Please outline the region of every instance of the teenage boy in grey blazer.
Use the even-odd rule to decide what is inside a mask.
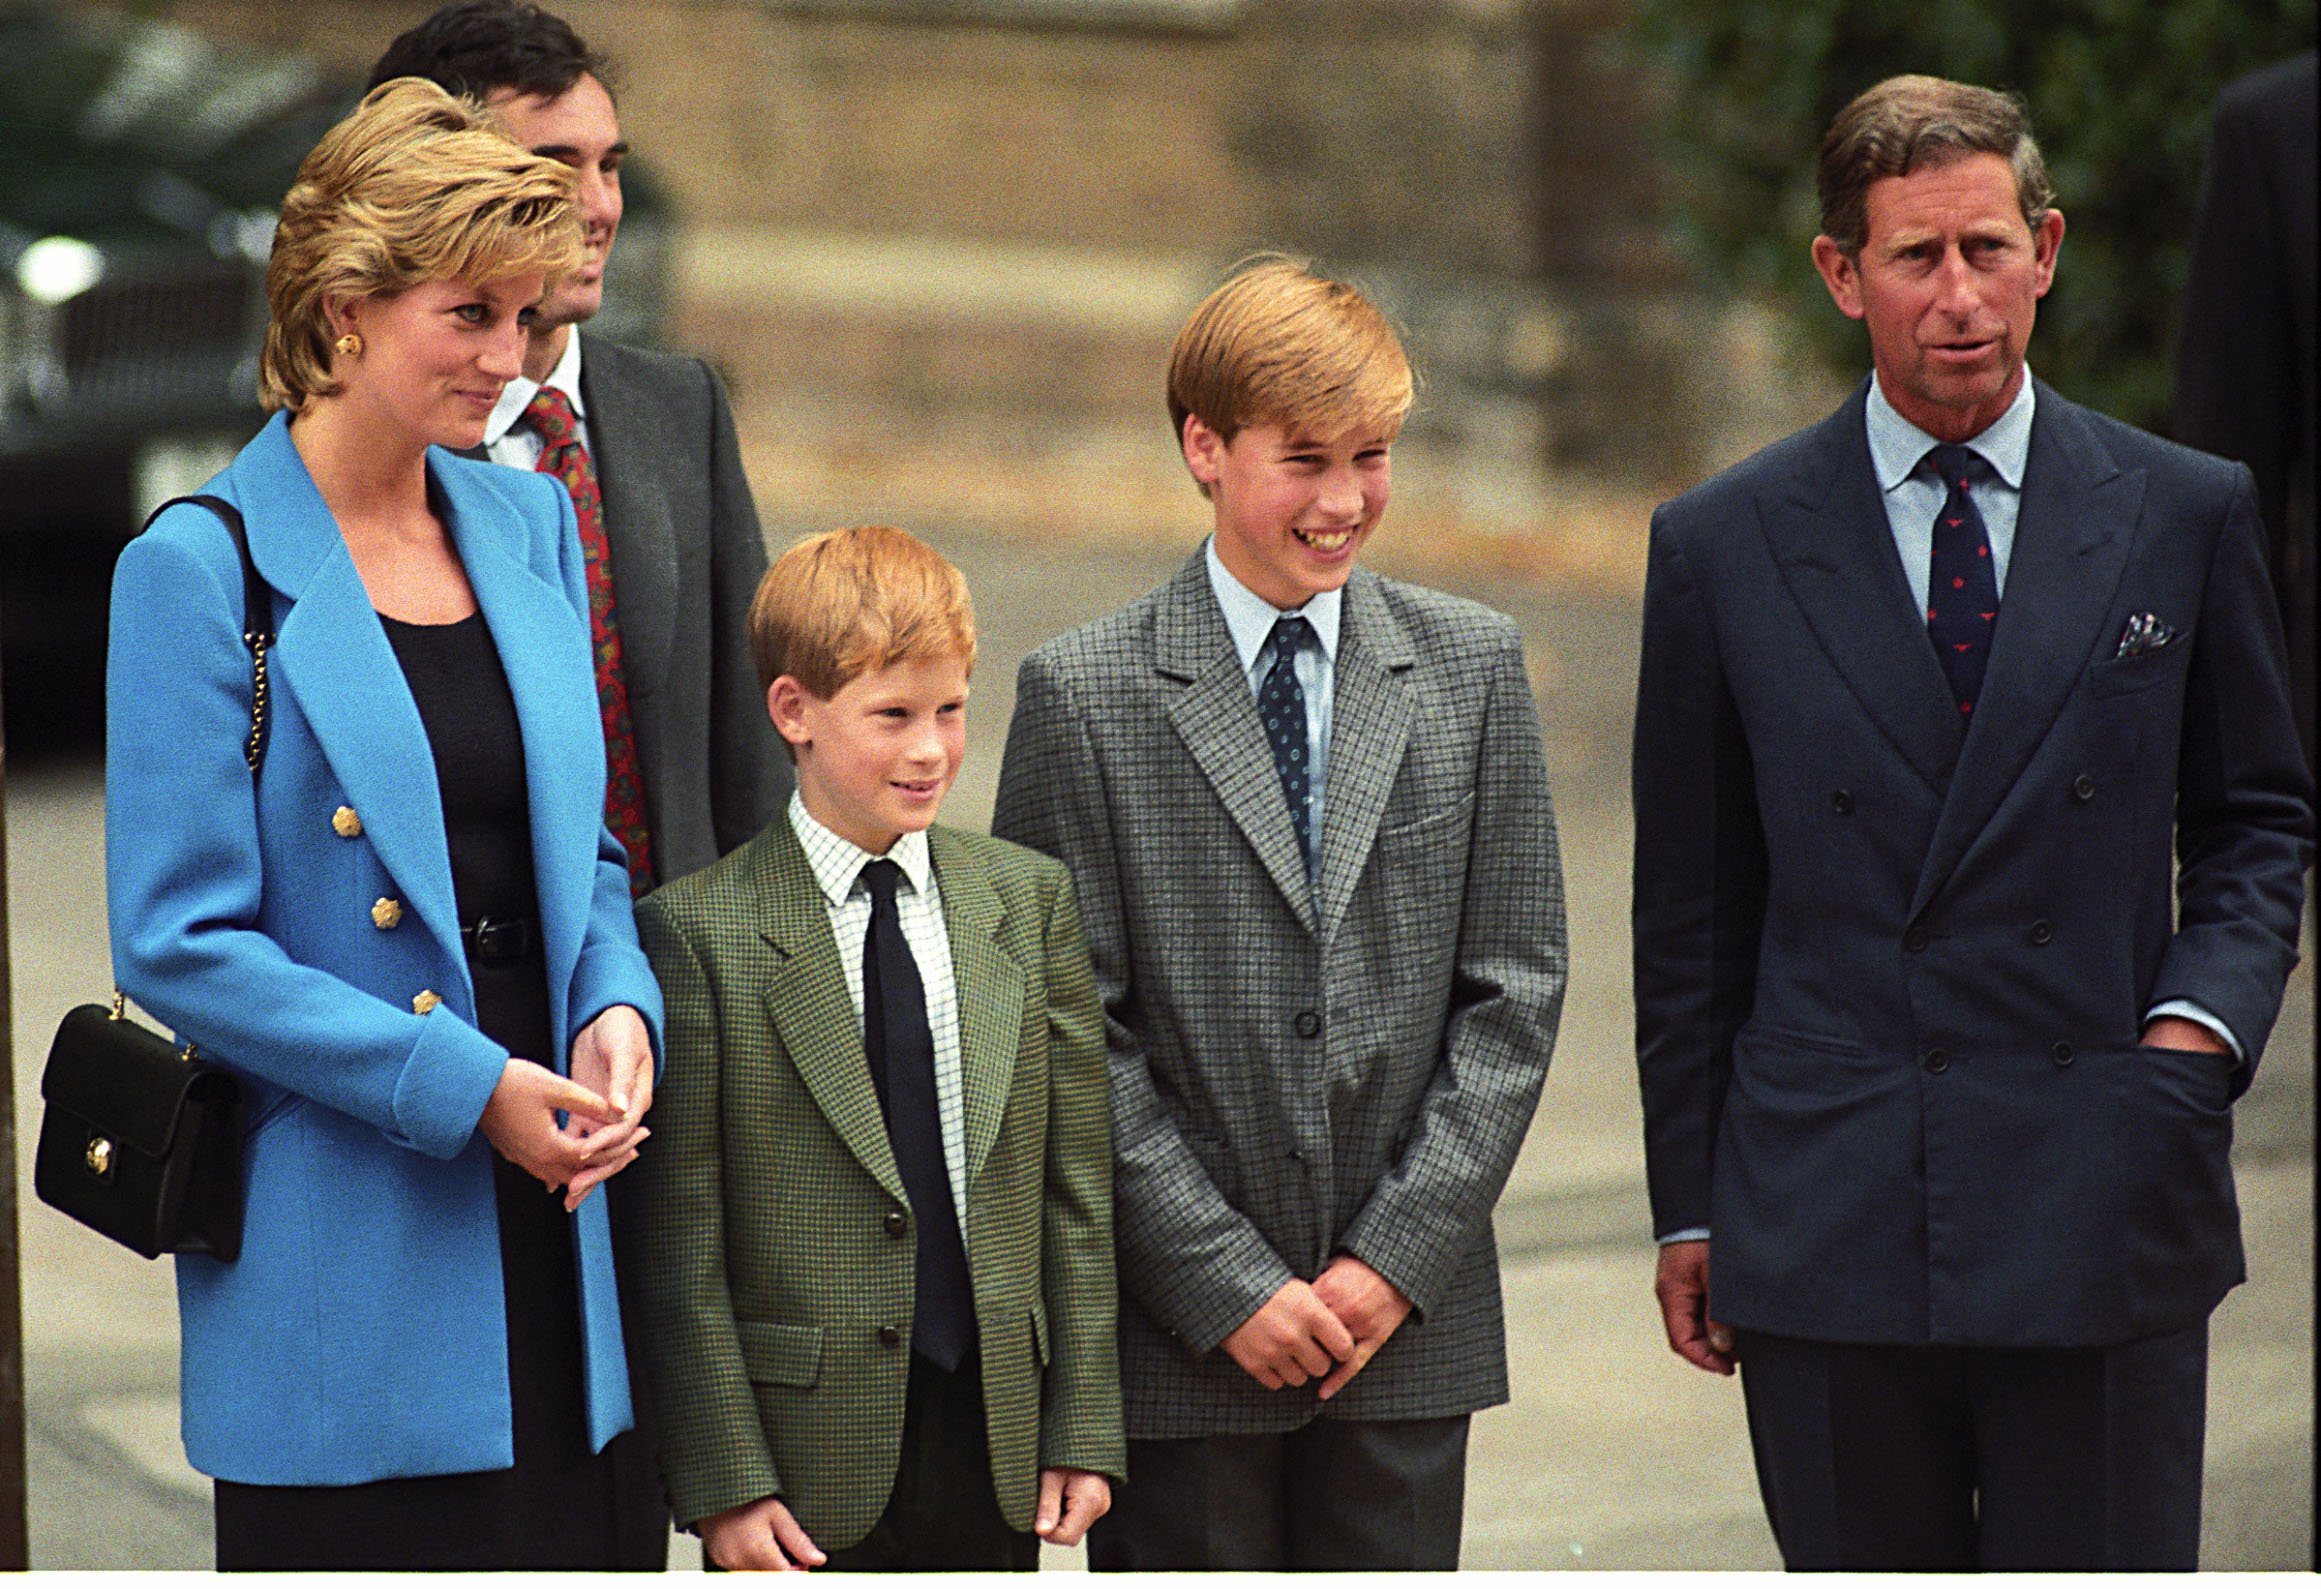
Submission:
[[[1115,615],[1044,645],[1021,668],[993,830],[1062,858],[1073,870],[1107,1016],[1115,1122],[1122,1370],[1131,1480],[1089,1538],[1097,1569],[1449,1568],[1457,1564],[1468,1415],[1508,1397],[1493,1207],[1536,1107],[1560,1016],[1566,962],[1561,873],[1539,729],[1515,626],[1476,604],[1381,578],[1354,565],[1388,503],[1389,450],[1411,401],[1411,372],[1391,327],[1356,290],[1272,259],[1238,273],[1195,311],[1171,358],[1170,407],[1188,467],[1214,509],[1214,536],[1167,582]]]

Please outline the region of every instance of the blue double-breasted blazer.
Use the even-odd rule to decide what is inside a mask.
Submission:
[[[226,529],[206,508],[172,507],[122,553],[114,579],[108,668],[107,873],[114,970],[123,991],[247,1082],[245,1242],[237,1263],[179,1258],[184,1443],[197,1470],[248,1484],[329,1484],[508,1467],[513,1459],[492,1150],[475,1127],[510,1055],[480,1030],[461,944],[436,769],[421,720],[349,551],[278,415],[205,490],[237,504],[273,606],[269,748],[255,784],[244,760],[252,691],[240,565]],[[605,769],[580,552],[569,498],[553,481],[435,451],[426,458],[432,487],[505,669],[520,723],[555,1053],[528,1056],[564,1070],[573,1033],[615,1003],[639,1009],[659,1046],[662,1001],[635,935],[622,852],[602,822]],[[604,1196],[571,1217],[581,1295],[589,1434],[598,1448],[632,1422]]]

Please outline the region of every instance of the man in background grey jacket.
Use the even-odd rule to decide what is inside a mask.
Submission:
[[[371,82],[418,75],[490,106],[512,138],[575,169],[586,247],[583,266],[544,302],[521,377],[510,382],[485,434],[492,461],[559,474],[574,491],[585,550],[592,540],[588,495],[598,495],[597,544],[589,558],[599,689],[607,725],[609,821],[628,849],[635,893],[698,869],[754,836],[785,801],[790,781],[757,690],[746,643],[745,616],[767,560],[723,385],[703,360],[627,347],[592,335],[583,356],[578,326],[600,309],[604,270],[623,212],[619,170],[627,152],[601,61],[559,17],[516,0],[456,0],[395,40],[373,68]]]

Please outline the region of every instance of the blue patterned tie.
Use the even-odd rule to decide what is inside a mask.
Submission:
[[[1315,847],[1311,830],[1309,744],[1304,695],[1295,672],[1295,658],[1302,647],[1317,640],[1307,619],[1295,615],[1278,619],[1267,642],[1273,659],[1257,693],[1260,714],[1309,876],[1315,865]]]
[[[1985,523],[1967,488],[1974,455],[1964,446],[1948,445],[1932,448],[1926,456],[1945,487],[1945,498],[1933,527],[1927,619],[1929,633],[1962,716],[1972,714],[1984,680],[1999,602],[1994,566]]]

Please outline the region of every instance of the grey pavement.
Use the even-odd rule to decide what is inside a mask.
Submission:
[[[1736,1385],[1685,1368],[1660,1344],[1629,1033],[1625,771],[1638,616],[1632,590],[1540,588],[1502,576],[1465,583],[1433,577],[1514,614],[1526,634],[1559,801],[1575,972],[1546,1098],[1498,1213],[1513,1361],[1513,1403],[1477,1418],[1471,1451],[1465,1563],[1474,1568],[1766,1569],[1779,1565],[1758,1506]],[[38,1122],[37,1073],[57,1017],[109,987],[102,924],[100,774],[86,761],[9,769],[8,872],[13,959],[33,1563],[38,1568],[196,1568],[209,1562],[208,1487],[184,1465],[175,1426],[175,1325],[170,1273],[89,1235],[31,1199],[28,1149]],[[2310,1564],[2313,1404],[2313,980],[2301,969],[2269,1061],[2238,1111],[2240,1182],[2251,1274],[2214,1319],[2205,1567],[2296,1570]],[[1166,576],[1192,544],[1191,511],[1184,532],[1142,546],[926,530],[965,569],[978,600],[983,645],[970,714],[970,760],[946,815],[974,828],[987,822],[1017,661],[1038,640],[1111,608]],[[1397,560],[1390,527],[1373,559],[1391,572]],[[697,1563],[697,1548],[682,1540],[672,1562]],[[818,525],[775,526],[774,544]],[[1077,1566],[1079,1553],[1051,1552],[1050,1566]]]

